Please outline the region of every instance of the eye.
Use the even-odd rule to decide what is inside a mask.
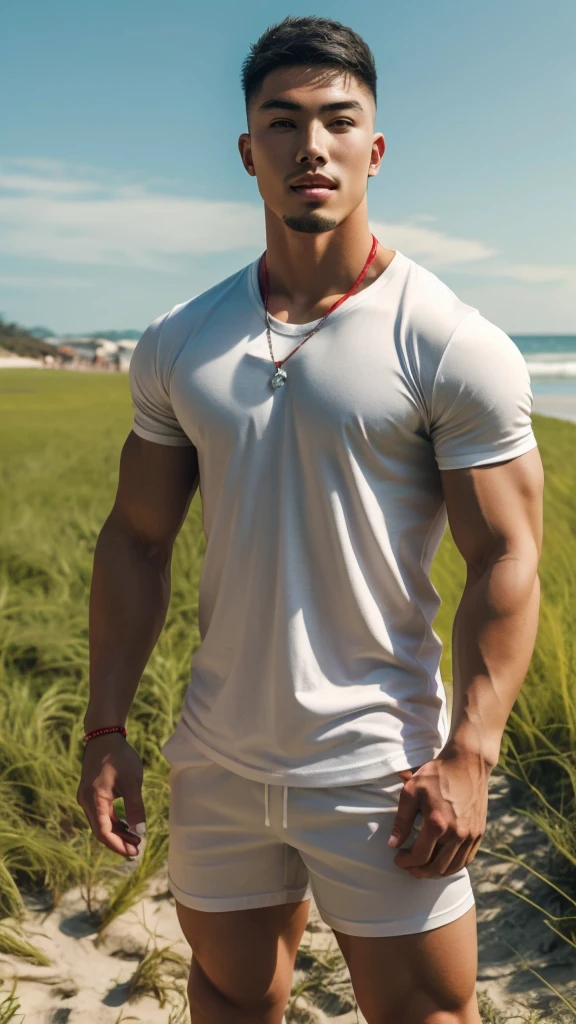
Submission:
[[[274,127],[278,125],[290,125],[294,123],[286,119],[281,119],[275,121],[270,124],[270,127]],[[343,124],[346,126],[353,126],[354,122],[346,119],[340,118],[331,123],[334,125],[339,124]]]

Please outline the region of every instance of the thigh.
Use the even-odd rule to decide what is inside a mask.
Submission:
[[[375,780],[349,786],[291,790],[286,838],[298,851],[308,870],[310,884],[320,916],[333,930],[350,935],[374,938],[403,936],[438,928],[463,916],[474,904],[474,897],[467,868],[439,878],[416,878],[393,862],[398,850],[387,846],[404,782],[395,772]],[[417,836],[416,830],[402,846],[410,849]]]
[[[334,932],[349,969],[352,983],[359,1006],[369,1023],[385,1021],[391,1024],[419,1024],[423,1021],[446,1018],[447,1014],[460,1024],[480,1024],[475,992],[477,972],[477,936],[475,906],[462,916],[448,924],[419,933],[385,937],[356,936]]]
[[[218,994],[234,1005],[245,1006],[257,1005],[268,998],[285,1006],[291,990],[295,957],[308,920],[310,901],[246,910],[219,912],[208,912],[196,910],[176,902],[177,915],[183,932],[202,971]]]

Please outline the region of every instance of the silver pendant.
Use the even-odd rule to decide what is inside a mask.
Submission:
[[[274,389],[281,387],[285,384],[285,380],[287,379],[287,374],[285,370],[279,367],[271,380],[271,384]]]

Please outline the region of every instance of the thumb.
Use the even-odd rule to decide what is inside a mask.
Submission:
[[[393,847],[401,846],[410,836],[419,809],[418,808],[416,797],[409,792],[405,785],[400,794],[397,812],[392,827],[390,837],[388,841],[388,846]]]
[[[146,814],[141,792],[139,789],[137,791],[124,795],[124,803],[126,818],[131,829],[136,832],[143,838],[146,834]]]

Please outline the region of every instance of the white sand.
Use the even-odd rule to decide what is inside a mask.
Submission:
[[[533,412],[554,418],[576,422],[576,397],[568,395],[554,395],[538,394],[534,396],[533,405]]]

